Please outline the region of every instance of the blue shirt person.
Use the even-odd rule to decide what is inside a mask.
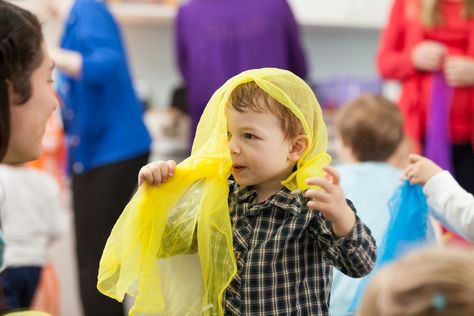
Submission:
[[[59,49],[54,55],[55,62],[60,70],[58,92],[63,102],[63,115],[69,154],[68,168],[72,175],[73,205],[75,214],[76,240],[80,287],[83,306],[86,315],[119,315],[123,313],[121,305],[99,294],[96,288],[97,273],[101,254],[110,231],[135,189],[136,175],[141,166],[147,162],[151,140],[143,120],[143,111],[133,87],[126,54],[119,27],[103,1],[95,0],[63,0],[49,3],[56,6],[57,12],[64,11],[64,30]]]

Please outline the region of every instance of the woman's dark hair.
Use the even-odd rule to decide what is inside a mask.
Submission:
[[[6,153],[10,136],[10,116],[8,86],[10,84],[15,94],[15,100],[11,100],[16,104],[21,105],[28,101],[31,96],[32,92],[31,76],[33,71],[41,65],[43,58],[42,46],[43,38],[40,23],[35,15],[11,3],[0,0],[0,161],[2,161]]]

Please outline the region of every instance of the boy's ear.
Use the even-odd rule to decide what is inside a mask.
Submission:
[[[306,135],[297,135],[292,141],[292,146],[288,154],[288,160],[296,162],[304,153],[308,147],[308,139]]]

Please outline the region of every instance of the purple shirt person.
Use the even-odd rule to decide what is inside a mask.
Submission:
[[[275,67],[289,70],[300,77],[305,78],[307,73],[307,67],[304,53],[300,42],[298,25],[286,0],[191,0],[179,9],[176,20],[176,45],[178,66],[186,85],[189,110],[192,125],[190,139],[194,138],[196,127],[204,108],[212,94],[228,79],[244,70],[267,67]]]

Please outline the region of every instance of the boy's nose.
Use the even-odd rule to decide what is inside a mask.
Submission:
[[[231,154],[236,154],[240,153],[240,150],[238,145],[236,141],[231,138],[231,139],[228,140],[228,144],[229,148]]]

